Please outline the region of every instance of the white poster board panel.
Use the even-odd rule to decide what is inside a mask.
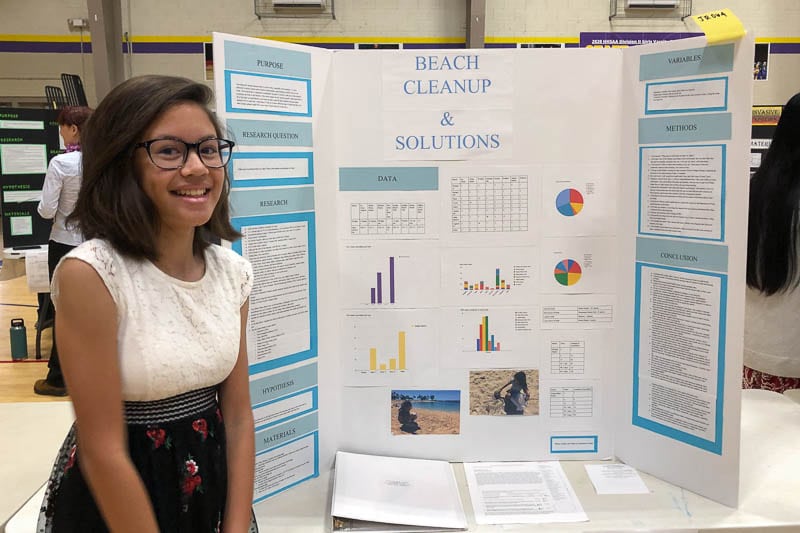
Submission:
[[[620,76],[622,58],[620,50],[594,51],[590,54],[567,51],[435,51],[337,52],[332,69],[336,99],[335,136],[338,170],[338,268],[352,270],[340,285],[341,340],[339,346],[342,372],[349,375],[342,390],[341,449],[357,452],[457,460],[520,460],[607,457],[613,452],[610,375],[614,364],[613,327],[614,273],[615,202],[620,120]],[[405,81],[424,78],[427,87],[458,87],[442,81],[466,75],[492,80],[483,85],[488,93],[471,104],[477,110],[492,109],[491,118],[473,124],[498,135],[496,148],[462,142],[457,158],[438,144],[416,145],[414,157],[398,157],[386,149],[397,144],[381,120],[419,132],[419,136],[466,135],[453,112],[476,94],[404,94]],[[439,319],[417,320],[437,330],[427,350],[412,338],[430,330],[401,326],[390,309],[410,294],[416,294],[416,302],[406,310],[424,317],[436,309]],[[390,233],[403,204],[414,201],[425,214],[425,227],[413,233]],[[539,300],[577,313],[572,322],[563,317],[557,332],[546,331]],[[415,269],[416,287],[402,287],[401,265],[414,265],[415,249],[438,263]],[[517,373],[524,374],[529,396],[515,406],[509,383]],[[471,69],[420,75],[413,65],[462,65]],[[402,402],[409,400],[416,418],[404,431],[397,420]],[[581,285],[565,261],[569,251],[587,268]],[[586,320],[598,302],[603,302],[604,320]],[[581,221],[581,207],[571,189],[584,195],[587,220]],[[384,252],[373,257],[367,252],[379,241]],[[430,227],[438,220],[427,215],[437,210],[439,228]],[[564,190],[568,196],[559,203],[555,198]],[[359,335],[358,322],[370,325]],[[355,359],[362,370],[353,376]],[[547,269],[542,263],[546,248]]]
[[[318,211],[315,199],[319,168],[332,168],[333,147],[316,139],[330,138],[330,109],[323,104],[333,93],[326,91],[332,53],[322,49],[216,33],[214,38],[216,110],[226,134],[238,144],[229,171],[232,183],[230,197],[232,224],[244,236],[231,247],[249,259],[255,270],[247,331],[251,398],[256,422],[257,479],[255,494],[256,502],[317,475],[331,465],[336,443],[326,442],[327,455],[320,450],[324,424],[333,424],[333,416],[320,417],[320,406],[332,407],[336,400],[329,387],[317,387],[320,373],[336,374],[323,365],[330,364],[330,358],[318,358],[320,342],[330,337],[331,324],[320,325],[319,287],[336,285],[335,275],[317,269],[318,261],[327,264],[334,262],[325,252],[330,249],[317,242],[318,217],[335,220],[335,213],[323,207]],[[302,468],[271,460],[281,453],[292,457]]]
[[[619,300],[618,340],[621,357],[617,366],[620,400],[616,413],[615,454],[631,466],[730,506],[738,501],[740,410],[746,247],[747,218],[725,214],[747,212],[748,166],[752,82],[748,64],[754,51],[752,37],[707,48],[705,37],[627,48],[624,53],[623,120],[632,127],[623,128],[620,203],[632,208],[620,211],[618,243],[620,258],[618,282]],[[690,100],[685,87],[694,87],[698,80],[710,80],[716,92],[713,101]],[[652,100],[654,89],[659,92],[658,103]]]

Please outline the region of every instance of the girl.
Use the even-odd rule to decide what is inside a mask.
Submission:
[[[57,309],[56,329],[62,366],[77,420],[63,445],[49,482],[38,526],[41,532],[241,532],[255,529],[251,508],[254,478],[254,427],[248,388],[245,328],[252,277],[252,267],[236,253],[208,242],[238,237],[229,222],[228,202],[229,180],[225,169],[234,143],[222,138],[221,129],[208,108],[212,92],[204,85],[171,76],[143,76],[122,82],[102,101],[83,131],[83,185],[72,217],[88,240],[64,257],[55,272],[51,296]]]

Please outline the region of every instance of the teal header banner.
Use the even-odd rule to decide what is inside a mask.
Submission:
[[[277,399],[305,389],[313,387],[317,385],[317,363],[293,369],[279,374],[272,375],[259,379],[250,382],[250,396],[252,404],[256,405]]]
[[[636,241],[636,261],[676,267],[713,271],[714,272],[726,273],[728,269],[728,246],[664,239],[655,239],[638,237]]]
[[[311,77],[311,59],[308,53],[271,47],[262,45],[255,45],[231,41],[225,41],[225,65],[227,70],[233,70],[307,79]]]
[[[318,429],[318,412],[313,412],[306,416],[291,420],[283,424],[277,425],[256,433],[255,438],[255,442],[256,454],[271,448],[283,445]]]
[[[228,119],[227,124],[227,130],[232,140],[241,146],[274,146],[307,147],[313,146],[312,129],[311,123],[303,122],[261,121],[254,120]]]
[[[290,188],[232,189],[230,193],[231,217],[238,217],[259,216],[295,212],[310,211],[314,209],[314,191],[313,186]]]
[[[339,171],[339,191],[438,191],[438,167],[341,167]]]
[[[727,140],[731,139],[732,123],[731,113],[717,113],[709,114],[701,114],[672,116],[648,118],[640,118],[638,125],[638,144],[699,142],[721,140]]]
[[[644,55],[640,57],[639,81],[667,78],[730,72],[733,70],[734,45],[730,44],[702,48],[688,49]]]

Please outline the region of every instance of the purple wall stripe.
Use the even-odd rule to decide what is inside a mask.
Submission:
[[[770,53],[777,54],[800,54],[800,43],[771,43],[769,47]]]
[[[4,41],[0,41],[0,53],[66,53],[77,54],[81,53],[81,43],[84,53],[92,53],[91,43],[69,42]],[[204,54],[204,42],[153,42],[151,43],[132,43],[134,54]],[[465,43],[407,43],[403,45],[403,49],[465,49]],[[769,43],[770,53],[777,54],[800,54],[800,43]],[[354,43],[305,43],[309,46],[335,50],[351,50],[355,48]],[[511,43],[488,43],[485,48],[514,48],[518,45]],[[574,48],[581,47],[579,43],[566,43],[565,48]],[[123,54],[128,52],[128,43],[122,43]]]
[[[320,48],[331,49],[351,50],[355,48],[354,43],[300,43],[308,46],[312,46]]]
[[[464,49],[466,45],[463,43],[403,43],[403,49]]]
[[[19,41],[0,41],[0,53],[73,53],[77,54],[81,53],[81,42],[41,42]],[[83,46],[83,53],[91,53],[91,43],[85,42]]]
[[[150,53],[165,54],[204,54],[204,47],[202,42],[193,43],[179,42],[164,42],[138,43],[132,43],[133,54],[146,54]]]

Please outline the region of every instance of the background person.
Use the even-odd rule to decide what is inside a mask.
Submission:
[[[48,483],[37,530],[80,533],[102,531],[149,533],[245,532],[256,530],[251,508],[254,480],[254,426],[249,395],[245,327],[253,275],[249,263],[231,250],[208,244],[208,236],[233,240],[239,236],[229,223],[228,198],[230,183],[225,169],[233,143],[222,138],[221,128],[207,107],[212,97],[209,87],[186,79],[164,76],[143,76],[127,80],[112,90],[99,105],[83,131],[84,182],[72,217],[88,240],[66,255],[55,270],[52,290],[58,316],[56,325],[61,362],[77,420],[61,448]]]
[[[51,282],[54,270],[61,258],[84,240],[80,231],[72,225],[68,226],[66,220],[73,210],[76,203],[82,180],[80,136],[81,128],[93,111],[87,107],[68,107],[61,110],[57,118],[60,133],[66,148],[65,153],[53,157],[49,163],[42,190],[42,197],[37,208],[39,215],[46,219],[53,219],[48,246],[48,268]],[[57,346],[54,332],[46,379],[37,380],[34,385],[34,393],[42,395],[65,396],[66,390],[58,358]],[[39,316],[39,320],[42,324],[50,316]]]
[[[798,232],[800,201],[800,92],[791,98],[783,109],[770,146],[750,183],[746,307],[744,350],[743,388],[767,389],[779,392],[800,387],[800,302],[798,262]]]

